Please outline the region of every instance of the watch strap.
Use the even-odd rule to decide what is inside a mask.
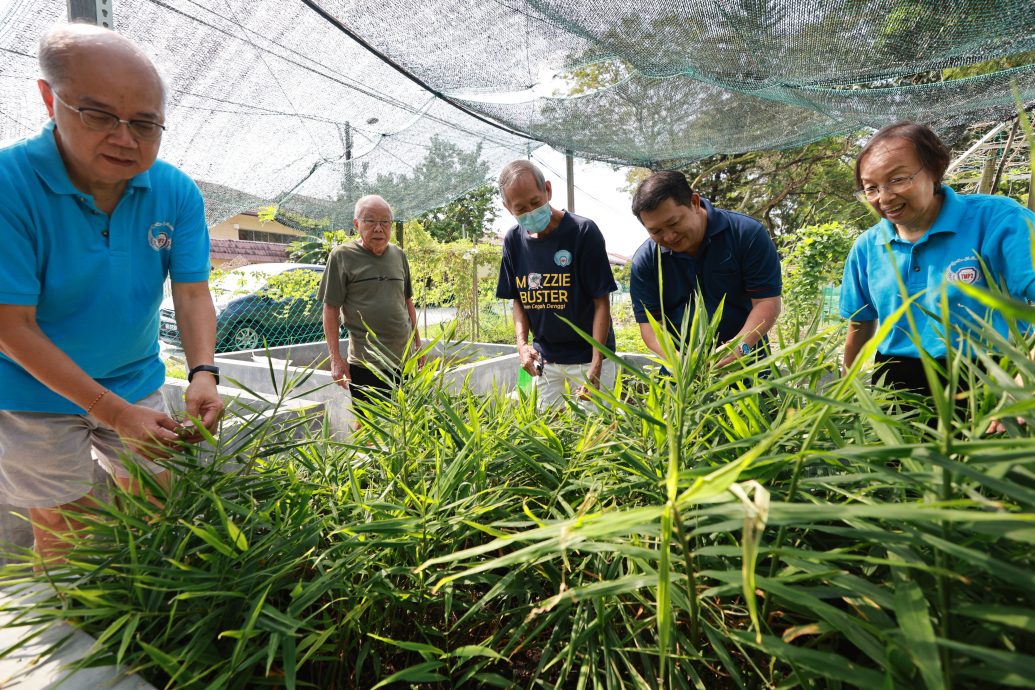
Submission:
[[[192,368],[189,372],[187,376],[188,383],[192,382],[194,375],[199,372],[207,372],[214,375],[217,386],[220,382],[219,369],[217,366],[208,364],[202,364]]]

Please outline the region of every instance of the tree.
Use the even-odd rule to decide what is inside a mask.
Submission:
[[[378,175],[368,187],[386,199],[392,207],[396,217],[403,219],[413,218],[441,206],[444,200],[456,199],[458,191],[475,189],[484,185],[489,175],[489,164],[481,159],[481,142],[472,150],[466,150],[443,138],[436,136],[431,139],[427,155],[415,166],[410,174],[391,173]]]
[[[808,226],[801,229],[790,242],[785,242],[784,265],[785,278],[783,292],[787,315],[784,322],[799,323],[815,314],[821,299],[821,291],[826,285],[841,283],[845,261],[853,243],[860,233],[857,229],[834,222]]]
[[[498,216],[495,202],[497,190],[494,184],[485,183],[447,204],[423,214],[417,219],[425,231],[433,238],[441,242],[452,242],[462,239],[478,240],[486,236]]]
[[[854,198],[855,185],[853,167],[858,145],[857,137],[835,137],[803,146],[780,150],[754,151],[738,155],[720,155],[702,159],[681,167],[693,189],[725,209],[741,212],[763,222],[774,239],[786,235],[792,235],[804,226],[839,222],[848,227],[868,226],[871,222],[868,209]],[[636,187],[651,171],[636,167],[626,175],[631,189]]]

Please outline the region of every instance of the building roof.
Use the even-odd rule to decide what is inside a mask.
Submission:
[[[239,259],[249,263],[256,263],[283,262],[288,259],[286,245],[271,243],[244,240],[224,239],[211,239],[210,244],[210,258],[232,260]]]

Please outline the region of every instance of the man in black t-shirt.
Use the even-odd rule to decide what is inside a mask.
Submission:
[[[499,176],[499,186],[504,206],[519,222],[506,233],[497,289],[497,297],[512,300],[516,339],[522,367],[536,379],[539,403],[554,406],[561,404],[565,389],[569,388],[581,398],[588,397],[587,385],[596,388],[613,385],[615,373],[614,365],[564,321],[562,317],[613,350],[615,341],[610,312],[609,293],[617,289],[610,267],[602,234],[593,221],[550,207],[551,185],[536,166],[524,159],[506,165]],[[534,337],[534,344],[527,342],[530,330]]]

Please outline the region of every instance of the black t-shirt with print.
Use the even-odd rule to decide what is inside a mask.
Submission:
[[[592,358],[593,348],[559,317],[565,318],[588,334],[592,334],[593,300],[617,289],[609,263],[603,236],[594,221],[566,212],[558,227],[542,238],[531,237],[518,226],[512,227],[505,235],[497,292],[498,298],[519,300],[526,312],[536,348],[547,362],[562,364],[587,364]],[[610,326],[606,345],[613,350],[615,346],[614,326]]]

